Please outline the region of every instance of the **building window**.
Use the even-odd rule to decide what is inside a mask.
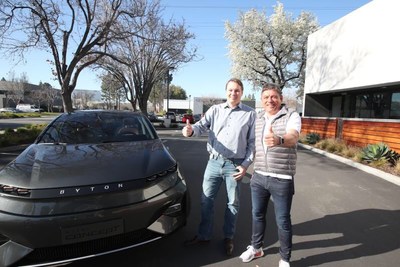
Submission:
[[[390,94],[388,93],[376,93],[372,94],[372,108],[371,117],[374,118],[389,118]]]
[[[391,99],[390,118],[397,119],[399,119],[400,117],[400,93],[393,93]]]
[[[388,93],[369,93],[365,94],[356,96],[355,117],[362,118],[389,118],[390,94]]]
[[[369,109],[370,103],[370,95],[368,94],[364,94],[366,95],[357,95],[356,98],[355,113],[355,117],[362,118],[370,118],[370,107]]]

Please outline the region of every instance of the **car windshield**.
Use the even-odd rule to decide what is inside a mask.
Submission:
[[[152,140],[158,137],[152,125],[145,116],[131,112],[91,112],[87,111],[61,115],[58,119],[54,120],[40,136],[37,143],[64,143],[71,144],[121,142],[135,141]]]

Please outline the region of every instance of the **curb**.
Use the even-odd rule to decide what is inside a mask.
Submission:
[[[343,163],[347,165],[351,166],[368,173],[374,175],[378,177],[394,184],[398,186],[400,186],[400,177],[391,174],[365,165],[337,155],[318,149],[311,146],[299,143],[298,144],[299,146],[314,152],[325,156]]]

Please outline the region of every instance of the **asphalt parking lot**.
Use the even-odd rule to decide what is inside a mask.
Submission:
[[[294,228],[292,267],[320,266],[333,267],[387,267],[397,266],[400,261],[400,187],[376,175],[364,171],[331,158],[300,147],[298,155],[298,168],[296,178],[296,191],[293,204],[292,217]],[[185,176],[191,193],[192,209],[186,226],[174,234],[158,241],[144,246],[100,257],[75,262],[68,265],[72,267],[95,266],[161,266],[166,267],[227,266],[276,266],[279,259],[276,229],[273,217],[273,208],[271,204],[267,217],[268,224],[264,248],[265,256],[249,263],[243,263],[237,258],[250,242],[251,228],[251,209],[249,183],[246,179],[242,185],[241,208],[235,240],[235,250],[232,257],[225,256],[222,247],[222,217],[224,205],[225,192],[221,191],[217,201],[214,234],[214,238],[209,245],[186,248],[181,243],[195,234],[199,220],[199,201],[202,176],[207,161],[206,138],[182,138],[179,129],[158,131],[161,137],[179,162],[181,170]],[[9,151],[7,155],[11,158],[13,151]]]
[[[294,199],[292,216],[294,228],[294,244],[291,267],[321,266],[332,267],[374,267],[379,266],[388,267],[397,266],[400,259],[400,187],[381,178],[335,160],[303,148],[299,148],[298,171],[296,178],[296,193]],[[222,217],[224,206],[225,193],[222,189],[217,200],[214,233],[214,237],[210,244],[204,246],[184,247],[181,243],[195,234],[199,222],[200,194],[202,175],[207,161],[206,142],[204,138],[182,139],[179,129],[171,132],[159,133],[179,161],[182,172],[185,176],[191,193],[192,209],[186,226],[173,235],[145,246],[98,258],[91,259],[71,264],[72,267],[95,266],[150,266],[177,267],[220,266],[224,267],[239,266],[277,266],[278,258],[278,245],[273,214],[273,204],[269,208],[267,218],[268,224],[264,248],[265,256],[248,263],[243,263],[237,258],[250,242],[251,228],[251,206],[248,179],[243,182],[241,200],[241,208],[235,240],[235,251],[231,258],[224,254],[222,246]]]

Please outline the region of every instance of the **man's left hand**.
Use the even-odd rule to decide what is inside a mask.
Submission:
[[[234,175],[233,173],[233,178],[237,181],[242,179],[242,177],[246,174],[247,168],[245,168],[241,166],[237,166],[236,169],[237,171]]]

